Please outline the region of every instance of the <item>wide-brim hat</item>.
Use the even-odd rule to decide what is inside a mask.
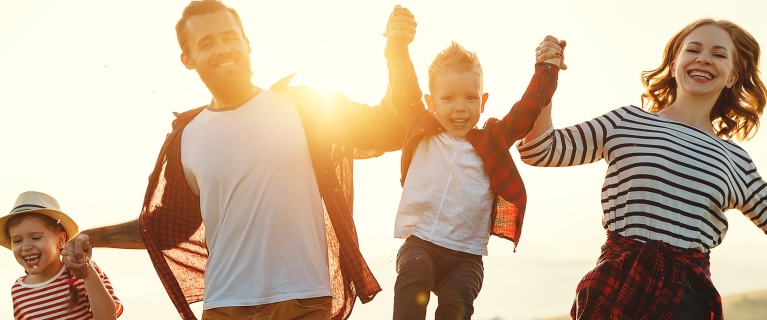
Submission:
[[[19,195],[13,208],[9,214],[0,218],[0,244],[6,248],[11,249],[10,240],[8,236],[7,224],[8,220],[14,216],[24,213],[38,213],[50,217],[55,220],[63,227],[66,232],[68,241],[77,235],[79,231],[77,224],[71,218],[61,211],[59,204],[54,198],[42,192],[28,191]]]

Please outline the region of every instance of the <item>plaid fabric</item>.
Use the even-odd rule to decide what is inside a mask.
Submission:
[[[487,120],[483,128],[471,130],[466,137],[482,160],[489,176],[491,188],[496,194],[492,217],[491,234],[514,242],[516,248],[520,237],[526,204],[526,196],[525,187],[509,151],[515,142],[525,137],[532,129],[542,109],[549,104],[556,89],[559,67],[546,63],[536,63],[535,72],[523,96],[502,119],[491,118]],[[401,183],[403,186],[416,147],[425,136],[438,135],[443,129],[433,114],[428,113],[420,97],[421,93],[407,49],[390,44],[386,52],[388,66],[390,71],[390,82],[393,104],[396,108],[396,113],[404,122],[408,133],[402,149],[401,168]]]
[[[357,296],[364,303],[372,300],[381,289],[361,254],[352,217],[353,200],[352,160],[371,157],[399,149],[404,130],[386,106],[371,107],[354,103],[339,95],[330,97],[303,87],[286,87],[291,77],[287,77],[272,87],[290,94],[297,106],[307,136],[312,162],[325,209],[325,221],[328,245],[331,286],[333,294],[333,319],[344,319],[349,317]],[[183,129],[206,107],[201,107],[177,115],[172,131],[167,135],[150,178],[139,223],[149,255],[164,286],[182,319],[196,319],[188,304],[202,300],[204,288],[204,267],[208,256],[198,198],[188,186],[181,163],[180,145]],[[389,101],[387,97],[382,101],[382,105]]]
[[[711,319],[723,319],[721,299],[711,280],[709,268],[709,254],[694,250],[683,250],[677,249],[661,241],[642,242],[622,236],[613,232],[609,232],[596,267],[585,275],[577,287],[576,298],[571,310],[571,318],[576,319],[632,319],[655,320],[671,319],[682,298],[686,279],[699,279],[711,294],[709,305],[711,312]]]

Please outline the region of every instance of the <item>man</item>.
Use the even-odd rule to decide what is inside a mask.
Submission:
[[[64,250],[68,266],[76,273],[83,273],[92,247],[147,249],[164,286],[183,319],[195,319],[188,303],[204,300],[202,319],[239,319],[257,316],[272,319],[323,319],[348,317],[357,296],[365,304],[381,290],[359,251],[352,215],[352,160],[377,156],[400,148],[405,129],[390,110],[388,96],[376,107],[357,104],[340,95],[328,97],[304,87],[288,87],[289,76],[267,90],[251,84],[250,45],[236,11],[215,0],[202,0],[189,3],[176,27],[182,62],[188,69],[196,71],[213,96],[209,105],[178,114],[161,150],[151,175],[140,218],[125,223],[86,230],[72,240],[71,251]],[[406,9],[396,9],[398,22],[412,26],[412,32],[398,30],[398,39],[406,44],[412,41],[416,24]]]

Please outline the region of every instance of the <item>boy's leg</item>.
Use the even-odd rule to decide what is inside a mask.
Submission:
[[[482,256],[456,252],[457,253],[447,255],[444,266],[443,277],[439,278],[436,285],[435,292],[438,298],[438,305],[435,316],[436,320],[470,319],[474,311],[473,303],[480,291],[482,286],[484,275]]]
[[[434,258],[434,252],[428,246],[428,242],[419,239],[414,236],[409,236],[398,252],[396,266],[398,275],[395,283],[394,294],[394,301],[393,320],[407,320],[414,319],[421,320],[425,319],[427,306],[430,297],[430,293],[434,285],[434,272],[436,265]]]

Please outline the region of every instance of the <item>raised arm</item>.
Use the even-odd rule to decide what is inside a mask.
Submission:
[[[389,93],[392,111],[405,123],[413,116],[424,112],[425,108],[421,99],[422,92],[419,86],[417,76],[408,51],[408,46],[414,39],[417,24],[412,13],[407,9],[397,5],[390,15],[384,35],[387,39],[385,54],[389,75]]]
[[[567,42],[561,41],[552,36],[546,36],[536,49],[536,62],[544,62],[556,65],[562,70],[566,70],[567,66],[564,62],[564,55],[563,51]],[[540,112],[532,129],[523,139],[523,144],[533,140],[548,130],[552,126],[551,107],[550,101],[547,106]]]

